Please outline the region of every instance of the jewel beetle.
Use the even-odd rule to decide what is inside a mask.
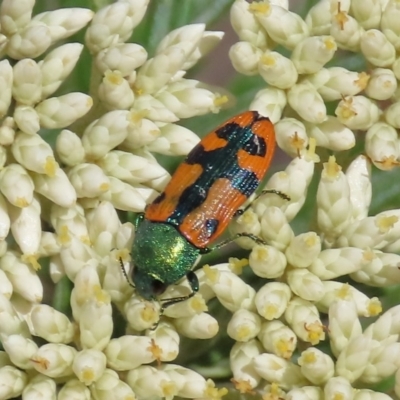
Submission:
[[[240,233],[229,239],[209,247],[223,232],[232,218],[240,213],[240,208],[243,204],[256,189],[269,168],[276,146],[274,127],[270,120],[255,111],[247,111],[230,119],[205,136],[193,149],[178,167],[165,189],[152,203],[147,206],[144,213],[138,215],[135,224],[136,231],[131,252],[133,263],[131,276],[136,292],[146,300],[154,300],[164,292],[170,284],[174,284],[186,275],[192,291],[186,296],[164,300],[162,310],[171,305],[191,297],[199,290],[199,283],[196,275],[192,269],[199,256],[222,246],[241,236],[247,236],[258,242],[263,242],[252,234]]]

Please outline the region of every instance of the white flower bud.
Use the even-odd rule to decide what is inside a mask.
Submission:
[[[93,198],[98,196],[110,189],[110,182],[108,178],[100,167],[95,164],[83,163],[85,164],[79,164],[71,168],[68,173],[68,177],[76,192],[77,197],[84,197]]]
[[[349,381],[343,377],[339,376],[337,377],[333,377],[325,384],[324,389],[323,398],[327,400],[332,400],[339,396],[340,396],[342,400],[350,400],[354,399],[354,388],[351,386]]]
[[[183,48],[178,44],[172,47],[168,47],[154,57],[146,61],[139,70],[135,82],[135,90],[141,94],[152,94],[156,93],[168,83],[171,79],[182,67],[186,59],[187,55],[184,48]],[[202,32],[197,32],[198,39],[194,39],[197,41]],[[204,30],[204,25],[202,29]]]
[[[181,318],[193,316],[195,314],[199,314],[208,310],[208,309],[203,298],[200,294],[196,294],[190,298],[185,301],[178,302],[170,306],[165,310],[164,315],[171,318]],[[188,296],[186,295],[192,291],[186,281],[184,284],[176,285],[170,285],[166,291],[163,294],[160,299],[161,302],[176,298]]]
[[[321,240],[319,236],[314,232],[307,232],[299,235],[293,238],[286,250],[285,254],[288,263],[297,268],[305,268],[309,267],[318,256],[321,251]]]
[[[152,201],[156,196],[155,190],[144,188],[136,188],[113,177],[108,177],[110,182],[109,190],[100,196],[101,199],[111,202],[116,209],[137,212],[141,212],[145,209],[146,201]]]
[[[75,348],[62,344],[49,343],[40,347],[37,352],[32,358],[33,365],[36,370],[44,375],[54,378],[72,374],[72,364],[77,351]]]
[[[133,111],[151,120],[169,123],[178,121],[179,119],[167,106],[169,101],[177,102],[172,96],[168,96],[168,94],[164,93],[164,97],[167,96],[168,98],[167,104],[164,104],[164,99],[161,101],[152,96],[148,94],[144,94],[136,97],[133,107]]]
[[[318,400],[323,398],[323,392],[321,388],[320,387],[312,386],[306,386],[299,388],[295,388],[288,391],[285,396],[286,400]],[[316,4],[322,3],[320,2],[327,3],[329,7],[329,0],[323,0]]]
[[[255,297],[255,305],[259,314],[264,318],[268,320],[276,319],[281,317],[285,311],[291,296],[291,292],[289,287],[287,284],[279,282],[270,282],[261,287],[257,293]]]
[[[93,101],[91,97],[82,93],[76,92],[74,93],[69,93],[58,97],[48,98],[37,105],[35,109],[40,117],[40,122],[42,127],[50,129],[63,128],[70,125],[88,112],[93,105]]]
[[[360,44],[362,53],[369,62],[375,66],[380,67],[390,67],[395,60],[396,56],[396,50],[395,48],[381,31],[376,29],[372,29],[367,31],[362,35]]]
[[[326,106],[323,99],[314,86],[307,82],[299,83],[294,85],[289,89],[287,97],[289,105],[305,120],[312,123],[320,123],[326,120],[327,114]]]
[[[346,96],[354,96],[366,88],[370,77],[366,72],[360,72],[350,71],[342,67],[329,67],[331,68],[322,69],[316,73],[307,77],[306,80],[313,84],[326,102],[327,101],[339,100]]]
[[[33,195],[34,185],[32,180],[25,169],[20,164],[9,164],[0,171],[0,187],[3,194],[11,204],[17,207],[27,207],[33,200]]]
[[[284,109],[287,103],[287,98],[284,90],[279,89],[275,88],[266,88],[268,89],[263,89],[258,92],[248,108],[251,110],[258,111],[261,115],[270,119],[273,124],[280,120]]]
[[[337,48],[334,38],[331,36],[313,36],[311,37],[307,37],[297,44],[292,53],[291,59],[299,74],[310,74],[315,73],[321,69],[325,64],[331,60],[335,53]]]
[[[383,8],[380,0],[351,0],[351,13],[362,27],[365,29],[379,29],[380,25],[382,12]]]
[[[131,153],[116,150],[110,152],[103,158],[97,164],[105,171],[107,175],[111,175],[117,178],[132,184],[145,182],[168,175],[168,173],[154,160],[152,160],[131,154]]]
[[[140,45],[133,43],[120,43],[106,48],[97,54],[95,60],[96,65],[100,72],[104,74],[108,70],[115,71],[119,71],[123,77],[129,76],[132,72],[143,64],[147,58],[147,51]]]
[[[74,357],[72,368],[74,373],[80,381],[87,386],[91,385],[99,379],[105,371],[107,362],[106,355],[102,352],[98,350],[92,349],[84,349],[76,354],[75,359]]]
[[[52,43],[49,28],[43,25],[39,25],[29,24],[21,31],[12,35],[9,39],[6,49],[8,56],[14,59],[21,59],[36,58],[43,54],[48,49]]]
[[[352,339],[362,334],[362,327],[357,312],[355,304],[352,300],[345,300],[339,299],[333,302],[329,308],[329,337],[333,354],[337,357]]]
[[[160,128],[160,132],[161,136],[156,139],[147,145],[150,151],[168,155],[187,155],[200,140],[196,134],[187,128],[174,124],[167,124]]]
[[[26,373],[15,367],[6,365],[0,368],[0,397],[4,399],[11,399],[20,396],[25,388],[28,381],[28,377]]]
[[[294,64],[291,60],[283,56],[277,52],[267,51],[259,58],[258,71],[261,76],[270,86],[274,86],[280,89],[288,89],[295,84],[298,78],[298,73]]]
[[[357,221],[349,225],[338,242],[342,246],[352,246],[364,249],[367,248],[381,249],[397,240],[399,236],[400,224],[400,215],[399,210],[390,210],[380,213],[375,216],[365,218],[361,221]]]
[[[364,250],[351,247],[345,247],[343,248],[323,250],[313,262],[309,268],[309,270],[323,280],[328,280],[352,273],[361,269],[364,262]]]
[[[257,214],[250,208],[237,218],[233,219],[229,226],[229,230],[232,236],[234,236],[238,233],[245,232],[253,235],[259,237],[261,230],[261,226]],[[245,237],[241,237],[235,241],[238,245],[246,249],[251,249],[257,244],[251,238]]]
[[[377,68],[372,70],[370,79],[368,85],[365,90],[366,95],[372,99],[379,100],[387,100],[391,98],[394,94],[397,88],[397,83],[396,78],[392,70],[380,68]]]
[[[77,204],[76,204],[75,205],[65,208],[55,205],[52,206],[50,216],[52,225],[59,236],[58,239],[61,245],[68,245],[73,239],[74,236],[84,242],[88,242],[88,232],[83,207]]]
[[[7,112],[10,105],[11,101],[13,82],[13,69],[10,64],[8,60],[2,60],[0,63],[0,117],[2,118]]]
[[[30,22],[33,9],[35,2],[32,0],[28,0],[17,2],[10,0],[6,0],[2,2],[1,9],[1,15],[0,19],[2,28],[2,32],[8,36],[12,35],[18,31],[22,29]]]
[[[258,276],[269,279],[274,279],[282,276],[285,270],[287,263],[286,259],[283,253],[282,253],[274,247],[270,246],[262,245],[255,245],[252,250],[249,259],[249,264],[255,274]]]
[[[319,147],[324,147],[333,151],[339,151],[348,150],[354,147],[356,143],[355,136],[351,129],[350,129],[340,122],[338,118],[331,116],[327,116],[327,119],[323,122],[317,125],[309,123],[305,124],[309,135],[316,139],[316,145]]]
[[[398,101],[396,102],[391,104],[385,111],[385,118],[387,123],[391,125],[395,128],[399,128],[400,126],[400,119],[398,115],[398,114],[400,107],[400,102]]]
[[[41,83],[42,87],[42,93],[41,98],[44,99],[55,92],[69,75],[75,66],[83,49],[83,45],[80,43],[67,43],[56,48],[47,54],[43,60],[38,63],[42,74],[42,79]],[[65,8],[52,12],[58,12],[70,10]],[[88,9],[83,11],[89,11]]]
[[[130,129],[134,128],[134,113],[126,110],[115,110],[105,114],[100,118],[89,125],[85,130],[82,137],[82,143],[86,153],[87,160],[96,160],[106,155],[111,150],[123,142],[127,136]]]
[[[369,364],[369,360],[374,347],[372,339],[365,336],[365,335],[361,335],[351,340],[338,356],[336,363],[336,370],[339,375],[347,379],[349,382],[353,382],[358,379]]]
[[[110,369],[106,369],[102,376],[95,382],[90,387],[92,398],[99,400],[108,400],[112,398],[119,399],[135,399],[136,395],[128,385],[128,384],[121,380],[116,372]]]
[[[136,396],[140,398],[153,397],[158,397],[175,396],[178,391],[177,385],[166,372],[150,366],[142,366],[129,371],[127,375],[126,380],[129,385],[134,391]]]
[[[290,201],[286,200],[275,194],[266,194],[258,200],[254,207],[258,215],[264,213],[265,209],[272,206],[277,206],[283,210],[288,221],[290,221],[295,217],[302,207],[306,199],[307,189],[313,176],[314,170],[314,164],[317,160],[314,153],[315,147],[310,145],[310,149],[304,153],[301,158],[297,157],[290,162],[285,171],[279,172],[274,174],[263,189],[268,190],[277,190],[290,197]],[[283,241],[288,243],[294,235],[291,234]],[[266,234],[263,230],[263,235]]]
[[[214,292],[221,304],[230,311],[234,312],[241,308],[252,310],[254,304],[255,290],[232,272],[221,270],[213,270],[209,269],[207,274],[206,270],[207,282]]]
[[[351,273],[351,278],[358,282],[365,283],[368,285],[383,287],[394,284],[398,281],[400,281],[400,272],[398,267],[400,264],[400,257],[396,254],[384,253],[377,251],[365,251],[365,260],[364,264],[360,270],[352,274]]]
[[[151,345],[150,350],[157,361],[158,362],[169,362],[173,360],[177,357],[179,353],[180,337],[172,323],[162,321],[155,330],[151,330],[148,335],[151,339]]]
[[[308,138],[304,124],[300,121],[294,118],[283,118],[274,125],[277,144],[278,144],[279,148],[286,152],[290,156],[294,158],[300,154],[304,152],[308,145]]]
[[[203,376],[196,372],[178,365],[172,364],[165,364],[160,368],[167,373],[172,380],[174,382],[178,385],[178,389],[177,396],[185,398],[201,398],[206,395],[207,391],[208,382]]]
[[[304,376],[311,382],[315,385],[321,385],[334,376],[335,369],[335,365],[331,357],[315,347],[311,347],[306,350],[302,352],[298,360],[298,362],[301,367],[301,371]]]
[[[41,84],[42,74],[39,65],[34,60],[26,58],[16,63],[13,68],[13,89],[12,87],[13,98],[20,103],[26,105],[33,105],[39,101],[41,97]]]
[[[349,185],[347,180],[339,165],[335,162],[335,158],[331,156],[328,162],[324,164],[324,169],[322,173],[317,192],[317,201],[318,211],[317,215],[319,227],[325,235],[325,240],[331,243],[336,239],[351,222],[350,217],[351,213],[350,192]]]
[[[30,204],[24,208],[16,207],[12,205],[8,206],[11,222],[11,229],[13,236],[21,251],[24,255],[33,256],[36,254],[39,248],[41,236],[41,207],[39,201],[34,198]]]
[[[221,95],[208,89],[207,87],[202,87],[198,81],[185,79],[180,80],[169,84],[167,90],[162,91],[155,95],[155,98],[165,105],[169,110],[173,112],[176,117],[180,119],[188,118],[199,115],[203,115],[210,112],[216,113],[222,108],[220,107],[229,101],[227,94]],[[164,121],[167,122],[176,122],[174,121]]]
[[[324,293],[324,287],[319,277],[310,272],[306,269],[293,269],[287,272],[287,281],[293,293],[302,298],[306,300],[313,301],[317,301],[323,297]]]
[[[319,316],[318,310],[312,303],[294,296],[287,306],[284,316],[289,325],[300,339],[313,345],[317,345],[320,341],[325,339],[325,335],[324,328]]]
[[[367,317],[378,315],[382,310],[381,304],[378,298],[370,298],[352,286],[335,281],[322,281],[325,288],[324,297],[317,302],[318,310],[321,312],[327,313],[329,309],[335,301],[342,300],[354,300],[358,315]]]
[[[362,381],[368,384],[372,384],[380,382],[386,378],[390,377],[399,369],[400,343],[392,343],[384,344],[382,343],[379,347],[374,349],[374,353],[369,359],[367,366],[363,372],[360,378]]]
[[[361,37],[364,32],[364,30],[359,24],[357,20],[344,11],[340,11],[332,17],[332,23],[330,33],[335,40],[339,48],[346,50],[357,52],[359,51]]]
[[[57,135],[56,144],[56,148],[57,154],[60,158],[63,163],[69,166],[74,166],[83,162],[85,158],[85,151],[83,147],[82,142],[78,135],[73,132],[69,130],[64,129]]]
[[[28,370],[33,368],[33,360],[34,356],[38,350],[38,346],[33,340],[26,338],[21,335],[10,335],[2,339],[2,344],[5,350],[10,358],[11,362],[16,366],[22,369]]]
[[[396,50],[400,50],[400,30],[397,22],[400,17],[400,8],[396,1],[391,0],[388,3],[382,14],[382,18],[380,24],[380,28],[384,35],[395,48]]]
[[[82,270],[83,267],[88,266],[90,267],[97,266],[98,262],[95,252],[89,246],[85,244],[80,240],[73,236],[68,238],[68,242],[61,248],[60,255],[63,266],[66,274],[70,280],[75,281],[75,278],[78,272]],[[62,241],[66,239],[62,236],[60,239]]]
[[[178,318],[174,320],[174,324],[178,332],[179,333],[189,338],[196,339],[209,339],[217,335],[219,328],[218,321],[214,317],[204,312],[202,313],[193,315],[188,317]],[[225,307],[229,309],[224,303],[220,300]],[[229,310],[233,311],[232,309]]]
[[[26,133],[32,134],[36,134],[40,129],[39,117],[34,108],[27,106],[21,106],[16,107],[13,115],[15,123],[20,130]]]
[[[257,373],[263,378],[272,383],[278,383],[280,388],[287,389],[298,386],[303,386],[307,384],[306,378],[302,375],[300,367],[273,354],[264,353],[254,357],[253,365]]]
[[[274,354],[285,359],[290,359],[293,353],[296,349],[297,343],[297,338],[294,332],[288,327],[279,320],[273,320],[271,321],[267,321],[262,324],[260,332],[258,335],[258,338],[267,352]]]
[[[371,163],[370,159],[363,155],[360,155],[353,160],[348,167],[345,174],[349,184],[352,215],[352,219],[360,220],[368,216],[368,212],[372,196],[371,173]],[[368,150],[365,151],[368,155]]]
[[[186,71],[196,65],[201,58],[208,54],[220,43],[223,38],[225,33],[221,31],[204,31],[200,40],[197,46],[191,54],[189,55],[181,70]],[[183,72],[179,71],[177,75],[179,75]]]
[[[109,342],[113,330],[112,311],[109,295],[106,292],[102,291],[96,295],[96,299],[89,300],[82,306],[81,317],[79,323],[80,335],[82,347],[85,349],[90,348],[101,350],[105,348]]]
[[[129,301],[125,303],[125,311],[126,317],[130,327],[137,331],[142,331],[148,329],[152,327],[158,322],[159,318],[159,311],[153,302],[142,301],[142,300],[135,297],[131,297]]]
[[[72,342],[75,332],[74,326],[64,314],[45,304],[43,304],[34,306],[34,307],[30,315],[31,322],[35,332],[35,335],[41,337],[51,343],[62,343],[66,344]]]
[[[15,253],[8,251],[0,260],[0,267],[6,274],[11,283],[12,283],[14,292],[20,294],[25,299],[31,302],[37,303],[41,301],[43,297],[43,287],[41,282],[34,269],[27,263],[20,260],[17,253]]]
[[[27,169],[41,174],[45,174],[49,176],[54,176],[58,165],[54,158],[53,152],[49,144],[42,139],[39,135],[32,135],[19,131],[15,138],[11,148],[12,154],[19,163]]]
[[[88,388],[83,384],[76,379],[71,379],[64,385],[62,387],[59,391],[57,397],[58,400],[72,400],[70,399],[79,400],[90,400],[90,392]]]
[[[103,80],[100,84],[98,90],[99,98],[108,110],[123,109],[129,109],[133,105],[134,99],[134,94],[127,80],[123,78],[122,74],[118,71],[111,71],[109,70],[105,72]]]
[[[320,0],[310,8],[305,18],[305,21],[309,29],[310,35],[315,36],[326,35],[330,34],[330,30],[331,24],[332,19],[330,11],[330,0]]]
[[[39,193],[61,207],[72,207],[75,203],[77,199],[77,195],[75,189],[62,169],[58,168],[55,172],[54,176],[48,176],[41,174],[31,173],[31,175],[35,184],[35,191]]]
[[[53,282],[53,283],[57,283],[66,275],[65,272],[60,256],[58,254],[53,256],[50,259],[49,271],[50,277]]]
[[[10,299],[13,292],[13,288],[11,283],[3,270],[0,270],[0,292],[5,298]]]
[[[10,301],[2,294],[0,294],[0,337],[4,338],[11,335],[18,335],[26,338],[30,338],[30,334],[28,326],[25,320],[18,315]]]
[[[232,5],[230,9],[230,21],[232,26],[242,43],[249,43],[256,48],[266,50],[264,49],[272,47],[272,42],[254,15],[249,9],[251,4],[244,0],[236,0]]]
[[[396,129],[390,124],[382,122],[377,122],[369,128],[365,137],[365,150],[367,155],[376,167],[382,170],[390,170],[398,164],[398,159],[400,155],[400,144],[398,140],[398,135]],[[394,103],[399,105],[399,107],[394,107],[390,110],[387,110],[387,114],[389,121],[392,112],[397,112],[396,108],[400,109],[400,103]]]
[[[270,37],[276,42],[291,50],[302,40],[308,36],[309,34],[308,26],[298,14],[291,12],[280,6],[268,3],[257,3],[250,5],[250,9],[267,32]]]
[[[28,384],[24,388],[22,395],[24,399],[32,399],[39,398],[55,400],[57,391],[56,384],[55,380],[41,374],[38,374],[30,380]]]
[[[240,73],[245,75],[250,76],[258,74],[258,66],[260,59],[262,55],[262,51],[257,47],[251,43],[245,41],[241,41],[233,44],[229,51],[229,57],[235,70]],[[237,0],[234,4],[238,3]]]
[[[122,336],[116,339],[112,339],[108,344],[104,351],[107,358],[107,363],[113,370],[120,371],[125,371],[132,370],[143,364],[148,364],[154,361],[155,357],[152,351],[152,340],[146,336],[134,336],[131,335],[127,336]]]
[[[100,51],[113,45],[119,42],[123,42],[130,37],[133,29],[141,20],[147,7],[148,0],[132,5],[128,2],[118,2],[102,8],[93,16],[92,22],[86,32],[85,38],[86,44],[92,54],[96,54]]]
[[[230,352],[230,364],[232,371],[234,380],[237,382],[246,382],[250,390],[254,388],[261,382],[261,376],[256,371],[253,364],[253,359],[262,353],[262,348],[260,344],[257,340],[254,339],[247,342],[238,342],[233,345]]]
[[[45,25],[49,28],[51,37],[53,43],[60,40],[68,38],[86,26],[88,22],[92,19],[94,13],[91,10],[82,8],[64,8],[56,10],[40,13],[32,19],[32,24],[38,23],[38,25]]]
[[[241,342],[246,342],[254,338],[258,335],[261,328],[261,318],[256,314],[250,311],[244,309],[240,309],[233,314],[228,324],[227,328],[227,332],[230,337],[236,341]]]

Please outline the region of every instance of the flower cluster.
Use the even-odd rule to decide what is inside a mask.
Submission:
[[[293,158],[285,170],[274,174],[265,188],[286,194],[290,200],[272,193],[260,196],[232,226],[233,233],[244,231],[262,238],[265,244],[256,244],[249,238],[240,238],[239,244],[252,250],[248,260],[229,259],[229,263],[207,266],[196,271],[201,287],[194,297],[166,308],[160,321],[160,304],[141,299],[128,283],[120,267],[120,258],[127,264],[135,230],[131,222],[121,222],[117,210],[140,212],[164,188],[170,177],[152,154],[186,155],[199,139],[193,132],[177,124],[178,120],[221,110],[229,101],[229,96],[186,76],[186,72],[222,40],[223,33],[206,31],[204,24],[187,25],[168,33],[150,58],[145,48],[128,40],[145,15],[150,0],[119,0],[95,12],[81,8],[63,9],[33,15],[34,0],[1,0],[0,17],[0,315],[0,398],[116,399],[183,398],[218,399],[228,392],[194,370],[175,363],[182,338],[209,339],[219,334],[219,320],[208,312],[207,303],[214,298],[232,314],[226,332],[236,342],[229,353],[234,387],[242,393],[261,393],[265,399],[390,398],[367,387],[396,374],[395,393],[400,396],[399,306],[391,308],[364,330],[359,318],[379,315],[383,308],[378,298],[370,298],[351,283],[342,283],[349,278],[364,285],[384,287],[400,282],[400,210],[392,210],[368,217],[371,200],[371,162],[383,171],[394,167],[399,157],[397,87],[400,67],[396,54],[400,43],[398,0],[320,0],[303,19],[288,10],[287,1],[233,2],[230,20],[241,41],[233,46],[229,54],[236,70],[247,75],[260,74],[269,86],[258,93],[250,106],[274,121],[278,145]],[[316,148],[337,152],[352,149],[361,131],[365,131],[365,154],[354,158],[344,173],[333,155],[325,160],[316,197],[317,211],[316,230],[296,234],[290,224],[305,204],[307,192],[320,160]],[[89,93],[55,94],[77,63],[84,45],[77,43],[59,44],[87,25],[85,44],[93,59]],[[38,270],[48,259],[50,279],[57,285],[68,279],[74,284],[69,296],[71,317],[43,301],[48,296]],[[341,67],[324,67],[341,49],[362,54],[369,65],[368,72],[354,72]],[[255,275],[268,281],[257,291],[240,276],[247,263]],[[188,295],[187,280],[168,289],[161,297],[167,299]],[[47,128],[57,131],[54,149],[41,137]],[[293,53],[288,58],[273,50],[279,44]],[[331,354],[322,351],[319,345],[329,338]],[[328,102],[337,105],[333,116],[326,111]],[[126,326],[117,319],[123,316]]]
[[[262,195],[233,225],[234,232],[250,232],[264,239],[267,245],[256,245],[247,239],[241,239],[243,247],[252,248],[248,262],[255,275],[272,280],[252,294],[254,300],[251,306],[238,305],[227,331],[237,342],[230,354],[235,386],[243,392],[251,392],[264,378],[268,383],[262,391],[265,398],[307,398],[384,399],[390,396],[370,390],[370,386],[396,374],[395,394],[400,395],[400,347],[399,306],[391,308],[365,330],[358,318],[376,316],[382,312],[382,306],[378,298],[370,298],[357,286],[344,282],[352,280],[368,286],[383,287],[400,284],[400,209],[387,210],[374,216],[367,216],[372,197],[371,176],[371,163],[381,170],[389,170],[398,165],[400,154],[397,115],[398,102],[399,60],[396,53],[400,48],[400,1],[321,0],[312,7],[304,19],[289,10],[287,1],[264,1],[248,3],[244,0],[236,0],[231,9],[231,22],[240,40],[231,47],[229,55],[236,70],[246,75],[259,75],[269,85],[257,93],[250,107],[274,121],[278,145],[290,156],[294,157],[285,170],[274,174],[265,187],[289,195],[290,202],[274,194]],[[315,148],[324,148],[331,152],[343,152],[356,146],[356,140],[364,141],[364,153],[352,159],[347,156],[347,170],[343,172],[334,155],[325,157],[316,195],[316,226],[314,230],[296,235],[290,223],[304,205],[311,180],[315,174],[315,166],[320,160]],[[367,71],[359,72],[325,64],[351,52],[358,53],[365,61]],[[328,338],[332,355],[325,354],[315,345]],[[291,55],[285,56],[273,49],[282,45]],[[301,352],[301,343],[309,345]],[[237,300],[238,287],[233,290]]]

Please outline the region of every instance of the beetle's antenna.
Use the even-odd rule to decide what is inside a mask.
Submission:
[[[119,257],[119,261],[122,272],[126,280],[131,287],[135,288],[135,286],[130,282],[132,281],[130,281],[125,269],[124,264],[121,257]]]

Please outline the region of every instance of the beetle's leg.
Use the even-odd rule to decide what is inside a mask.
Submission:
[[[208,247],[201,249],[200,253],[202,254],[206,254],[223,247],[228,244],[241,237],[246,237],[251,239],[257,244],[263,245],[267,245],[267,243],[263,240],[257,236],[253,234],[242,232],[241,233],[237,233],[231,237],[222,241],[222,242],[218,243],[211,247]]]
[[[161,316],[166,308],[172,305],[186,300],[192,297],[198,292],[199,288],[199,282],[197,276],[194,272],[195,271],[189,271],[186,275],[189,284],[192,291],[188,295],[184,296],[175,297],[175,298],[164,299],[160,300],[163,302],[160,312],[160,316]]]
[[[284,193],[283,192],[271,189],[272,190],[263,190],[255,197],[256,198],[244,207],[245,208],[239,209],[235,212],[234,217],[237,217],[241,215],[257,200],[262,196],[266,194],[275,194],[282,198],[283,199],[289,201],[291,200],[289,196]]]
[[[135,218],[133,224],[135,228],[136,231],[137,229],[140,224],[144,219],[144,215],[146,214],[143,213],[138,213]]]

